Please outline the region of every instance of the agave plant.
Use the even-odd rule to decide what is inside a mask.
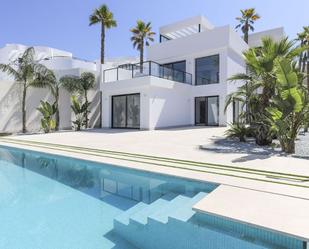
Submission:
[[[41,105],[37,109],[42,115],[43,116],[41,120],[41,128],[45,131],[43,132],[48,133],[55,129],[56,125],[56,122],[54,118],[55,112],[56,114],[57,108],[56,103],[52,104],[48,103],[49,102],[40,101]]]
[[[230,124],[229,127],[229,129],[225,131],[225,135],[229,138],[238,138],[240,142],[246,142],[246,136],[247,136],[249,132],[249,128],[243,123],[239,122],[239,123]]]
[[[82,127],[86,125],[85,112],[88,112],[88,108],[89,102],[86,102],[82,104],[79,101],[77,96],[75,95],[74,94],[71,98],[71,108],[75,116],[75,121],[73,121],[74,127],[73,127],[76,131],[80,131]]]

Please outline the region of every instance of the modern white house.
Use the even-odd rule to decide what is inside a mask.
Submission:
[[[215,27],[204,16],[198,16],[161,27],[159,32],[160,42],[148,47],[147,54],[147,61],[140,65],[139,63],[133,64],[127,63],[114,68],[104,70],[101,86],[102,96],[102,127],[123,128],[154,129],[166,127],[173,127],[189,125],[214,126],[223,126],[234,121],[239,111],[236,104],[229,107],[225,114],[224,109],[226,96],[237,89],[241,83],[229,83],[228,78],[237,73],[246,72],[246,67],[241,53],[251,46],[255,47],[260,46],[262,37],[269,36],[276,40],[283,38],[284,34],[283,27],[249,35],[249,44],[245,43],[240,35],[230,26]]]

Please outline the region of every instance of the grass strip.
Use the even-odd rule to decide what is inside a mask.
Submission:
[[[177,159],[162,157],[152,156],[132,153],[112,151],[110,150],[106,150],[90,148],[81,147],[77,146],[65,145],[51,143],[41,142],[26,140],[20,140],[17,142],[22,142],[26,144],[28,143],[33,144],[39,144],[58,147],[65,148],[70,148],[76,150],[81,150],[95,152],[112,154],[124,156],[142,158],[140,159],[155,160],[165,162],[181,164],[189,165],[199,167],[206,167],[216,169],[242,173],[259,175],[264,176],[268,176],[284,178],[288,180],[307,181],[309,180],[309,176],[298,175],[271,171],[262,170],[233,166],[217,164],[197,162],[195,161]],[[9,139],[5,138],[0,140],[18,141],[14,139]]]
[[[156,163],[152,163],[141,161],[134,159],[127,159],[121,158],[114,156],[110,156],[97,154],[86,152],[77,151],[73,151],[69,149],[65,149],[65,148],[61,149],[53,147],[38,145],[31,145],[31,146],[39,148],[45,148],[60,151],[78,153],[82,153],[82,154],[95,156],[108,158],[122,160],[133,162],[144,163],[158,166],[167,167],[178,169],[182,169],[187,170],[204,173],[215,174],[215,175],[226,176],[243,179],[252,180],[263,182],[271,183],[289,186],[304,188],[309,188],[309,186],[297,184],[288,183],[275,181],[271,180],[256,178],[244,176],[236,175],[225,173],[221,173],[210,171],[199,169],[187,168],[185,167],[168,165]],[[23,143],[20,143],[15,140],[10,143],[16,144],[23,145]],[[118,166],[121,167],[125,167],[123,166]]]

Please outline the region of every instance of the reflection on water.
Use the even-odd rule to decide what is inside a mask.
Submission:
[[[26,169],[57,181],[108,203],[111,195],[117,196],[139,202],[151,203],[167,193],[172,192],[185,195],[192,196],[201,191],[208,192],[212,191],[218,185],[192,181],[134,170],[86,161],[66,157],[50,155],[43,153],[39,153],[31,151],[8,148],[9,147],[1,147],[0,152],[0,160],[5,160]]]

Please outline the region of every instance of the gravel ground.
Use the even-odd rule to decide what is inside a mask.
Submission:
[[[295,151],[295,155],[301,157],[308,157],[309,159],[309,134],[308,132],[306,133],[301,133],[298,137],[298,139],[296,143]]]

